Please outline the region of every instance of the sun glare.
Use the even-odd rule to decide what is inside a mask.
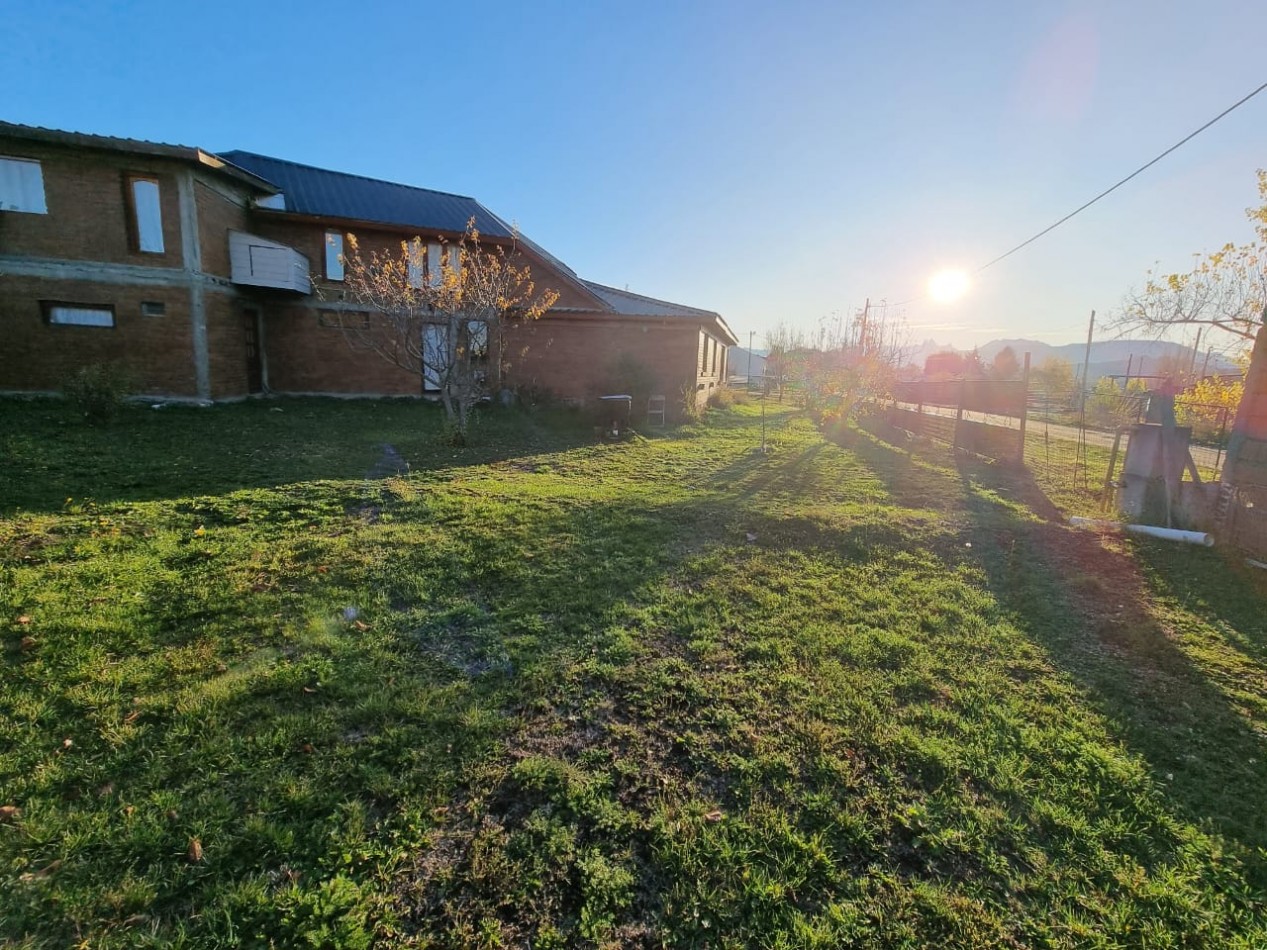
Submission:
[[[929,281],[929,294],[935,302],[946,304],[955,302],[966,293],[970,285],[969,277],[964,271],[957,269],[946,269],[935,274]]]

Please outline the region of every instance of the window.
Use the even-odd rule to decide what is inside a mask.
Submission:
[[[466,324],[467,330],[468,345],[471,361],[474,363],[487,361],[489,357],[489,328],[487,323],[483,321],[470,321]]]
[[[163,253],[164,249],[159,184],[157,180],[145,178],[132,178],[128,181],[131,200],[132,221],[134,228],[133,241],[137,250],[148,253]]]
[[[434,287],[440,286],[443,281],[442,261],[443,257],[443,246],[438,243],[429,243],[427,251],[427,260],[429,283]]]
[[[325,268],[326,278],[333,281],[340,281],[344,279],[344,263],[343,258],[344,238],[342,232],[334,231],[327,231],[325,235]]]
[[[11,158],[0,158],[0,211],[12,211],[39,214],[47,214],[41,164],[37,161]]]
[[[449,266],[455,276],[460,276],[461,270],[461,255],[460,247],[456,245],[449,246],[448,260]]]
[[[423,246],[419,240],[415,239],[407,245],[407,280],[409,288],[422,289],[424,285],[424,263],[425,259]]]
[[[47,322],[52,325],[61,325],[112,328],[115,324],[114,308],[108,305],[99,305],[64,303],[43,301],[42,305]]]
[[[140,305],[140,311],[142,316],[163,316],[166,312],[165,303],[158,301],[143,301]]]

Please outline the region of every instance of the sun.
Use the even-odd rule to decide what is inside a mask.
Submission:
[[[970,279],[964,271],[959,269],[945,269],[933,275],[928,286],[930,296],[937,303],[948,304],[956,301],[966,293],[970,286]]]

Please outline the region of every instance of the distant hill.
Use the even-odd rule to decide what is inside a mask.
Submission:
[[[1194,355],[1191,347],[1170,341],[1148,340],[1105,340],[1092,342],[1088,375],[1093,383],[1104,375],[1125,375],[1129,364],[1131,373],[1147,375],[1166,357],[1178,357],[1191,361]],[[1085,352],[1085,342],[1053,345],[1039,341],[1022,339],[997,339],[977,347],[983,362],[990,363],[1001,350],[1010,346],[1020,360],[1027,351],[1031,354],[1031,365],[1036,368],[1049,358],[1060,358],[1072,364],[1080,372]],[[955,350],[955,347],[939,345],[932,340],[926,340],[913,350],[908,360],[922,367],[924,359],[932,353]],[[1208,372],[1215,373],[1235,372],[1237,367],[1221,355],[1215,354],[1210,360]],[[1195,364],[1198,372],[1204,364],[1205,353],[1197,353]]]

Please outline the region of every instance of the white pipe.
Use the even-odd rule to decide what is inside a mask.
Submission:
[[[1119,528],[1135,533],[1157,538],[1201,545],[1211,547],[1215,543],[1212,535],[1206,532],[1190,531],[1139,524],[1124,524],[1116,522],[1093,519],[1077,516],[1069,518],[1069,523],[1074,526],[1106,529]]]

